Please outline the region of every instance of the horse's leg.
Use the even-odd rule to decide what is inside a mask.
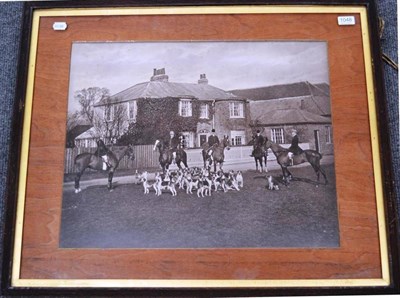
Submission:
[[[206,156],[206,154],[204,150],[202,152],[203,161],[204,167],[205,170],[207,168],[206,161],[207,161]]]
[[[318,168],[319,174],[320,172],[323,176],[325,181],[325,185],[329,184],[328,183],[328,182],[325,171],[323,169],[319,163],[318,161]]]
[[[254,157],[256,167],[256,171],[258,171],[258,164],[257,159],[258,158]]]
[[[267,161],[267,157],[268,157],[267,153],[264,154],[265,166],[265,172],[268,172]]]
[[[189,168],[187,164],[187,156],[185,155],[182,161],[183,161],[183,165],[184,164],[186,168]]]
[[[182,162],[186,169],[187,167],[188,169],[187,160],[187,156],[185,152],[183,152],[182,155],[181,159],[180,157],[180,162]]]
[[[287,176],[290,180],[291,178],[292,180],[293,176],[292,174],[286,166]]]
[[[259,160],[260,168],[260,173],[262,173],[264,169],[263,170],[263,165],[262,160],[263,162],[263,157],[261,156]]]
[[[320,164],[320,160],[316,159],[314,163],[313,160],[309,161],[309,162],[312,166],[317,176],[317,180],[319,183],[320,178],[320,174],[322,174],[324,178],[325,182],[325,185],[329,183],[328,182],[325,171],[322,168]]]
[[[90,165],[91,156],[88,157],[90,158],[85,158],[84,160],[80,160],[80,162],[76,162],[77,170],[78,170],[76,175],[75,178],[75,193],[77,193],[81,192],[80,183],[80,179],[83,173],[88,166],[89,165]]]
[[[75,193],[79,193],[81,191],[80,186],[80,180],[81,176],[83,173],[83,171],[80,171],[76,174],[75,179]]]
[[[283,176],[283,182],[286,186],[287,184],[286,173],[285,169],[287,169],[281,165],[282,172]]]
[[[178,166],[179,170],[182,170],[181,164],[181,160],[179,159],[177,160],[176,161],[176,165]]]
[[[319,182],[320,178],[320,172],[318,167],[319,166],[315,164],[310,162],[311,165],[314,170],[317,177],[317,182]]]
[[[112,191],[112,183],[113,175],[114,171],[112,170],[110,170],[108,174],[108,190],[111,191]]]

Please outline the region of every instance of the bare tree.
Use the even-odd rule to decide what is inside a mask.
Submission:
[[[67,119],[67,133],[69,132],[78,125],[82,122],[82,121],[79,110],[74,112],[68,112]]]
[[[128,126],[128,119],[127,108],[126,103],[114,103],[108,98],[103,98],[101,105],[97,106],[94,110],[92,121],[94,128],[94,133],[93,137],[102,137],[106,143],[115,143],[117,139],[119,139]]]
[[[89,123],[94,124],[94,104],[99,102],[110,95],[110,91],[106,88],[94,87],[90,87],[75,92],[74,98],[77,100],[80,105],[80,113]]]
[[[103,138],[106,143],[115,143],[117,139],[119,139],[128,126],[127,103],[116,103],[111,99],[109,90],[106,88],[94,87],[90,87],[75,92],[75,98],[78,102],[80,106],[79,115],[92,125],[93,127],[91,134],[93,138]]]

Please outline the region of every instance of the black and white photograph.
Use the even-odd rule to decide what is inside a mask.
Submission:
[[[63,248],[147,248],[151,249],[268,248],[334,248],[340,246],[335,174],[334,144],[331,108],[327,43],[323,41],[217,41],[133,42],[76,42],[72,44],[66,132],[62,213],[59,246]]]

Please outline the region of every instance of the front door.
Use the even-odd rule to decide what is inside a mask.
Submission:
[[[207,135],[205,134],[201,134],[200,137],[200,147],[205,143],[207,142]]]

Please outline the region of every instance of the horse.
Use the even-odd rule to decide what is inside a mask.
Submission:
[[[173,159],[173,150],[166,147],[164,143],[160,140],[156,140],[154,146],[153,145],[153,150],[154,152],[158,148],[160,154],[159,159],[160,165],[164,173],[169,167],[171,163],[172,165]],[[183,149],[179,148],[176,152],[176,156],[175,160],[177,165],[179,169],[182,169],[181,162],[187,168],[188,168],[187,161],[187,155],[185,151]]]
[[[84,171],[88,168],[99,171],[108,171],[108,184],[107,186],[109,191],[112,191],[112,181],[115,170],[117,169],[122,158],[127,155],[132,161],[135,158],[132,145],[129,146],[117,148],[116,149],[107,153],[108,158],[107,165],[106,169],[103,168],[103,161],[102,157],[92,153],[83,153],[76,156],[74,163],[77,169],[77,173],[75,179],[75,193],[79,193],[81,191],[80,184],[80,179]]]
[[[307,161],[312,166],[317,176],[318,183],[320,179],[320,174],[322,174],[325,180],[325,186],[328,182],[325,172],[322,168],[320,164],[320,160],[322,159],[322,155],[318,151],[314,150],[305,150],[300,154],[293,156],[293,164],[292,164],[288,154],[289,153],[288,149],[284,148],[277,144],[267,140],[266,144],[266,148],[270,148],[276,157],[278,163],[281,167],[283,174],[283,179],[286,184],[292,177],[292,175],[288,169],[288,167],[295,165],[301,164]]]
[[[260,165],[260,172],[261,174],[263,171],[263,161],[264,159],[265,171],[268,172],[267,163],[268,150],[265,147],[265,145],[256,145],[253,151],[253,155],[255,162],[256,167],[256,171],[258,171],[259,169],[258,165]]]
[[[224,160],[224,149],[227,148],[227,150],[230,150],[229,143],[229,138],[228,136],[224,136],[222,141],[218,144],[215,144],[211,147],[207,149],[203,148],[202,153],[204,165],[204,168],[207,168],[206,162],[209,161],[208,167],[211,167],[211,164],[214,163],[214,172],[216,172],[216,167],[217,163],[219,163],[220,169],[222,172],[222,167]],[[209,149],[212,149],[212,159],[209,157],[208,152]]]

